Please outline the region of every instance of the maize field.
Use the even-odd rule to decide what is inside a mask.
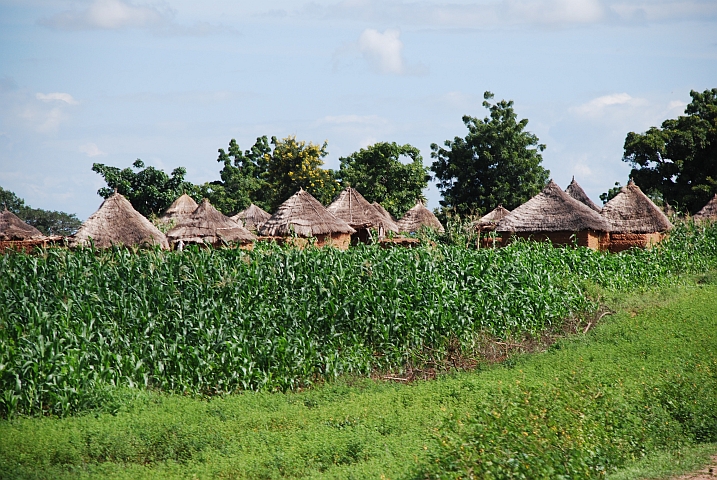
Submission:
[[[103,393],[117,386],[149,388],[178,393],[213,395],[244,390],[291,390],[346,373],[367,375],[374,371],[400,369],[428,350],[444,352],[452,339],[467,347],[481,333],[506,338],[512,335],[537,334],[567,318],[593,311],[598,305],[584,293],[587,283],[614,289],[643,288],[673,280],[677,274],[703,272],[717,266],[717,227],[679,226],[659,249],[630,251],[617,255],[524,242],[496,250],[443,245],[406,249],[363,246],[344,252],[330,248],[301,250],[260,244],[253,250],[188,248],[180,252],[50,248],[31,254],[9,253],[0,256],[0,417],[16,414],[66,414],[88,409],[103,401]]]

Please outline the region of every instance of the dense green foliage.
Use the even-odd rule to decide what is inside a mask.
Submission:
[[[434,356],[444,355],[453,339],[469,350],[476,335],[486,333],[501,337],[539,333],[565,319],[595,308],[583,292],[588,283],[621,289],[660,284],[682,271],[700,271],[713,266],[717,257],[717,227],[685,227],[676,230],[663,248],[611,256],[585,249],[557,249],[545,244],[520,243],[498,250],[473,250],[451,246],[383,250],[377,246],[357,248],[344,252],[328,248],[303,251],[262,246],[249,253],[239,249],[132,252],[123,248],[106,251],[49,249],[40,255],[8,254],[0,257],[0,404],[3,413],[51,411],[60,414],[92,407],[106,385],[146,386],[176,392],[221,393],[244,389],[286,390],[345,373],[367,374],[376,369],[399,369],[410,363],[420,363],[427,351]]]
[[[408,144],[404,145],[399,145],[394,142],[378,142],[340,159],[340,169],[336,174],[343,186],[350,186],[357,189],[369,202],[378,202],[396,218],[402,217],[406,211],[413,207],[418,199],[423,199],[423,191],[427,186],[429,180],[428,169],[423,166],[423,160],[418,149]],[[401,158],[411,159],[406,163],[401,162]]]
[[[527,119],[518,120],[511,101],[502,100],[494,104],[488,102],[494,95],[485,91],[483,106],[489,110],[491,116],[481,119],[464,115],[463,121],[468,129],[468,135],[464,138],[458,137],[444,142],[445,149],[433,143],[431,157],[435,159],[431,168],[437,180],[437,185],[443,197],[441,205],[460,215],[475,214],[485,214],[501,204],[511,211],[541,191],[548,181],[549,171],[541,166],[542,158],[540,153],[546,146],[539,143],[537,136],[524,130],[528,123]]]
[[[138,159],[131,165],[139,171],[135,172],[130,168],[122,169],[98,163],[93,163],[92,170],[103,177],[109,187],[100,188],[97,193],[105,199],[111,196],[115,190],[127,198],[135,209],[144,216],[159,215],[170,206],[175,199],[185,193],[193,197],[197,201],[201,200],[201,196],[196,186],[184,180],[187,170],[183,167],[174,168],[170,177],[162,170],[151,167],[146,167],[142,160]]]
[[[694,445],[695,441],[708,441],[715,436],[717,336],[714,329],[717,306],[717,285],[670,287],[627,298],[619,294],[621,305],[611,304],[619,313],[604,320],[586,336],[561,341],[546,353],[514,358],[500,366],[406,385],[345,378],[295,394],[262,393],[205,398],[117,388],[113,397],[92,414],[58,418],[18,418],[0,421],[0,478],[71,479],[84,478],[400,478],[449,477],[478,478],[489,468],[497,473],[492,478],[520,478],[521,469],[526,478],[558,478],[558,472],[569,472],[570,478],[603,478],[603,471],[616,478],[668,478],[707,461],[717,444]]]
[[[694,214],[702,208],[717,191],[717,88],[700,92],[690,91],[692,101],[686,107],[684,116],[663,121],[661,128],[653,127],[643,134],[632,132],[627,134],[624,146],[624,160],[632,165],[631,178],[646,192],[651,192],[682,211]]]
[[[235,139],[231,139],[228,150],[220,149],[217,161],[223,165],[219,180],[205,184],[200,187],[202,192],[211,202],[214,207],[227,215],[233,215],[247,208],[252,202],[265,210],[270,208],[267,182],[264,177],[267,167],[266,155],[272,153],[267,136],[258,137],[251,149],[242,152]]]
[[[34,208],[26,205],[23,199],[19,198],[15,193],[0,187],[0,208],[6,208],[28,224],[33,226],[45,235],[58,235],[67,236],[75,233],[81,224],[80,220],[75,215],[59,211],[52,211]]]

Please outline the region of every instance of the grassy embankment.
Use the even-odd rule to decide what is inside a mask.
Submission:
[[[291,477],[386,478],[420,478],[427,474],[450,477],[473,470],[478,479],[492,470],[496,478],[556,478],[563,472],[574,478],[589,478],[616,471],[614,478],[634,478],[692,468],[716,450],[717,428],[717,283],[707,275],[706,283],[661,289],[635,296],[615,295],[611,301],[618,312],[584,336],[559,341],[545,353],[518,357],[506,364],[407,385],[346,378],[299,393],[249,393],[208,399],[127,389],[125,402],[118,412],[88,414],[71,417],[16,418],[0,421],[0,478],[272,478]]]

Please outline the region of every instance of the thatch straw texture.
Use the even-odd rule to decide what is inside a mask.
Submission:
[[[185,193],[176,199],[164,213],[160,218],[162,221],[167,223],[173,220],[178,223],[180,219],[190,216],[197,208],[198,204],[190,196]]]
[[[500,205],[494,209],[490,212],[474,222],[474,225],[477,230],[486,231],[493,231],[501,220],[510,214],[510,211],[505,208],[501,205]]]
[[[253,232],[257,232],[260,226],[272,216],[270,214],[252,203],[249,207],[230,218],[234,221],[242,225],[247,229]]]
[[[147,219],[134,209],[129,201],[119,193],[115,193],[105,200],[97,211],[87,219],[76,233],[70,239],[70,246],[82,245],[89,246],[91,240],[95,247],[106,248],[115,245],[134,246],[159,245],[167,250],[169,246],[166,237]]]
[[[436,216],[428,209],[424,206],[422,201],[419,200],[415,206],[408,210],[402,219],[396,222],[400,232],[409,232],[409,233],[418,231],[422,226],[438,230],[440,232],[444,232],[444,228]]]
[[[251,243],[257,239],[254,235],[238,223],[227,217],[213,207],[206,197],[190,216],[180,220],[178,224],[167,233],[167,237],[172,244],[181,241],[185,243],[208,243],[214,245],[224,243]]]
[[[284,202],[271,217],[259,229],[259,233],[264,236],[289,236],[293,234],[302,237],[315,237],[337,233],[354,234],[355,230],[342,220],[335,217],[309,193],[302,189]]]
[[[610,231],[610,224],[596,212],[573,198],[561,189],[552,179],[541,192],[514,210],[500,221],[495,230],[499,232],[576,232],[587,230],[606,232]]]
[[[576,182],[574,176],[569,186],[567,187],[566,192],[573,198],[584,204],[593,210],[599,213],[601,210],[587,195],[580,185]]]
[[[644,233],[663,232],[669,230],[673,227],[666,215],[630,180],[615,197],[605,204],[602,210],[602,216],[610,222],[613,232],[624,233]]]
[[[0,241],[12,241],[33,240],[40,239],[44,237],[42,233],[34,227],[26,223],[6,208],[0,213]]]
[[[360,229],[373,228],[379,229],[382,225],[385,230],[390,230],[387,224],[385,217],[381,214],[354,188],[346,187],[338,196],[326,209],[336,217],[344,221],[356,230]]]
[[[388,231],[398,232],[399,231],[396,219],[378,202],[374,202],[370,205],[372,205],[382,217],[384,221],[384,228]]]
[[[717,220],[717,193],[699,212],[695,214],[693,218],[700,221],[707,220]]]

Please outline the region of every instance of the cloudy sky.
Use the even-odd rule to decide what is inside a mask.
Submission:
[[[179,165],[188,168],[187,179],[196,183],[218,179],[217,151],[235,137],[244,150],[260,135],[295,136],[302,140],[329,143],[328,167],[338,168],[338,159],[378,140],[412,144],[421,150],[426,165],[431,165],[430,144],[466,134],[462,115],[485,116],[481,95],[488,89],[499,99],[513,99],[519,117],[529,119],[528,129],[548,146],[542,157],[553,178],[565,188],[574,174],[594,201],[616,181],[625,182],[630,167],[620,159],[626,132],[641,132],[683,112],[691,91],[717,87],[717,1],[711,0],[450,0],[241,1],[233,0],[0,0],[0,186],[15,192],[35,207],[73,212],[84,220],[102,203],[96,192],[103,180],[89,169],[94,161],[126,168],[137,158],[168,172]],[[431,206],[438,206],[439,192],[433,187],[426,192]]]

